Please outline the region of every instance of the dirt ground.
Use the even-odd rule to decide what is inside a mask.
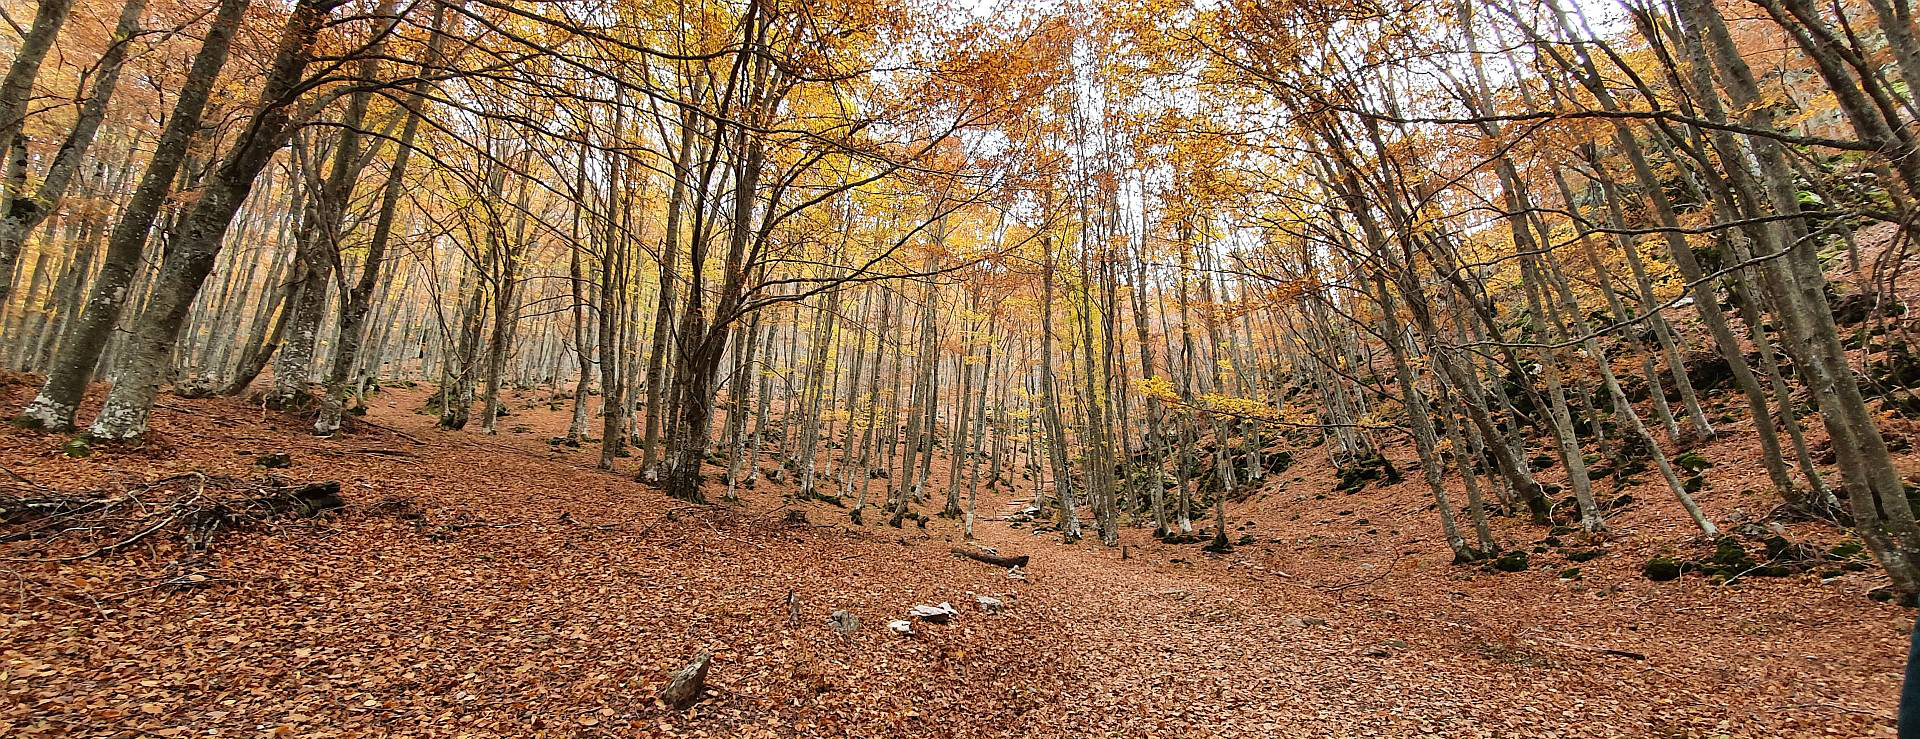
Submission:
[[[1003,552],[1032,555],[1024,578],[950,554],[959,526],[936,516],[924,527],[854,526],[840,507],[786,502],[783,487],[763,482],[737,505],[688,506],[632,480],[634,459],[618,475],[594,469],[599,450],[548,445],[569,417],[532,394],[516,396],[497,436],[436,431],[421,388],[389,388],[375,397],[367,425],[335,439],[312,439],[304,421],[225,399],[162,398],[150,442],[69,457],[66,436],[0,429],[6,495],[121,490],[176,476],[173,490],[207,479],[340,481],[344,512],[258,525],[224,536],[190,569],[176,540],[156,535],[112,552],[59,563],[59,541],[0,541],[0,736],[541,737],[1867,737],[1892,736],[1891,718],[1913,613],[1865,597],[1885,580],[1870,571],[1711,583],[1698,575],[1651,583],[1640,570],[1653,554],[1697,555],[1704,548],[1657,487],[1626,489],[1639,500],[1613,514],[1611,539],[1540,547],[1522,573],[1452,565],[1415,469],[1405,483],[1340,495],[1320,450],[1310,449],[1227,514],[1236,551],[1217,556],[1126,529],[1122,548],[1075,544],[997,518],[1033,494],[1027,489],[981,491],[978,538]],[[1700,501],[1717,520],[1759,517],[1771,507],[1737,432],[1698,451],[1716,463]],[[667,673],[704,648],[714,655],[707,697],[687,711],[671,711],[654,698]],[[912,637],[887,630],[914,605],[947,602],[960,612],[950,624],[914,623]],[[1547,532],[1502,518],[1501,541],[1527,549]],[[32,388],[15,377],[0,387],[0,404],[18,408]],[[842,638],[826,622],[839,609],[859,617],[860,630]],[[1828,547],[1844,533],[1807,524],[1793,534]],[[975,606],[982,594],[1005,602],[997,616]],[[289,455],[283,470],[256,464],[272,452]],[[1567,553],[1603,552],[1576,564]]]

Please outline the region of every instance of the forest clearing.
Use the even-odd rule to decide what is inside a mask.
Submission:
[[[1904,0],[1126,0],[213,0],[0,0],[0,592],[0,736],[1881,737],[1920,739],[1920,638],[1920,370],[1913,280],[1920,203],[1920,30]]]

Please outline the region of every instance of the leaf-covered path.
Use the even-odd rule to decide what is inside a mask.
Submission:
[[[1566,582],[1548,565],[1504,575],[1445,565],[1414,493],[1314,500],[1331,482],[1304,468],[1229,516],[1246,545],[1223,557],[1159,543],[1129,529],[1125,549],[1072,545],[991,519],[979,523],[983,542],[1034,557],[1025,580],[948,553],[958,528],[937,517],[926,529],[850,525],[842,508],[786,505],[767,484],[739,505],[687,506],[592,466],[593,450],[555,451],[543,443],[564,413],[520,402],[498,438],[434,432],[415,392],[390,391],[375,403],[375,428],[328,441],[302,435],[299,422],[224,401],[169,400],[150,445],[66,458],[62,438],[10,429],[0,435],[0,460],[23,479],[67,491],[102,489],[180,472],[260,478],[259,454],[289,453],[288,480],[340,479],[349,509],[329,518],[270,525],[222,539],[202,580],[183,581],[168,540],[72,564],[32,563],[32,544],[6,543],[7,596],[0,608],[0,734],[11,736],[929,736],[1409,737],[1886,736],[1909,614],[1864,600],[1855,584],[1798,578],[1713,587],[1695,578],[1658,584],[1639,579],[1629,542]],[[668,711],[653,699],[667,672],[704,647],[716,655],[707,697],[688,712]],[[944,602],[962,612],[951,625],[917,624],[911,638],[884,627],[916,604]],[[844,639],[826,625],[832,611],[851,611],[863,626]],[[1004,614],[981,614],[975,596],[1003,599]],[[984,520],[1003,509],[1005,494],[979,502]]]

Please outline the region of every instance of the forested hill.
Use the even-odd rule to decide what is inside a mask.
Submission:
[[[1306,2],[939,3],[928,0],[214,0],[1,0],[0,357],[9,425],[0,435],[0,560],[13,576],[0,669],[9,727],[64,733],[604,734],[1039,735],[1077,726],[1115,735],[1885,735],[1920,579],[1912,254],[1920,195],[1920,27],[1889,0]]]
[[[1842,529],[1822,524],[1785,524],[1794,540],[1835,558],[1779,578],[1748,569],[1778,563],[1762,543],[1740,538],[1751,564],[1654,581],[1645,567],[1657,558],[1710,563],[1718,548],[1696,537],[1671,499],[1640,497],[1650,475],[1608,498],[1609,535],[1592,538],[1499,515],[1490,523],[1507,559],[1453,565],[1408,443],[1386,449],[1403,480],[1349,484],[1318,450],[1305,450],[1226,507],[1232,552],[1158,539],[1146,525],[1122,527],[1119,546],[1062,543],[1048,513],[1033,521],[1028,476],[977,489],[973,540],[934,504],[894,529],[872,505],[856,526],[850,501],[801,500],[766,443],[759,477],[732,502],[694,507],[595,468],[597,449],[556,443],[572,417],[565,394],[505,390],[498,436],[439,432],[428,385],[379,390],[350,434],[315,439],[306,421],[228,398],[164,400],[142,445],[90,444],[81,457],[62,436],[0,431],[8,495],[97,505],[7,523],[4,677],[8,735],[334,735],[1027,737],[1082,730],[1097,736],[1408,737],[1887,736],[1911,611],[1864,597],[1883,581]],[[1701,505],[1731,528],[1773,508],[1751,440],[1732,433],[1696,449],[1713,461]],[[704,651],[711,659],[699,699],[681,711],[659,698],[674,673]],[[269,509],[252,502],[336,481],[341,510]],[[233,518],[203,536],[183,520],[218,504]],[[22,403],[38,386],[11,377],[0,398]],[[1015,569],[954,555],[954,549],[1026,561]]]

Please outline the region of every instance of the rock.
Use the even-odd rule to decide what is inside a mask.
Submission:
[[[280,452],[264,454],[256,458],[256,464],[264,468],[271,469],[276,469],[289,467],[292,461],[290,453]]]
[[[1680,577],[1682,570],[1681,563],[1670,557],[1659,556],[1649,560],[1643,569],[1644,576],[1650,581],[1671,581]]]
[[[981,612],[993,615],[1001,613],[1004,608],[1004,604],[999,599],[984,595],[976,596],[976,602],[978,607]]]
[[[1383,646],[1376,646],[1368,649],[1362,653],[1363,656],[1375,658],[1388,658],[1392,656],[1392,652]]]
[[[1010,580],[1014,580],[1023,581],[1027,579],[1026,575],[1022,567],[1016,566],[1008,569],[1006,577]]]
[[[1493,564],[1494,568],[1500,571],[1511,573],[1525,571],[1530,567],[1530,559],[1526,552],[1516,550],[1508,553],[1495,560]]]
[[[828,622],[830,627],[838,634],[843,637],[849,637],[859,629],[861,623],[856,615],[844,610],[836,610],[831,615]]]
[[[914,634],[911,622],[906,620],[893,620],[886,625],[888,629],[897,634],[904,636],[911,636]]]
[[[1827,557],[1834,560],[1842,560],[1858,558],[1864,553],[1864,545],[1858,539],[1841,543],[1828,550]]]
[[[1716,542],[1715,553],[1709,561],[1714,565],[1728,571],[1728,574],[1737,574],[1733,571],[1745,570],[1754,567],[1755,563],[1739,541],[1733,537],[1723,537]]]
[[[938,605],[916,605],[910,611],[910,616],[915,619],[937,624],[946,624],[959,614],[948,602],[943,602]]]
[[[704,690],[704,685],[711,663],[711,654],[703,649],[691,662],[670,674],[669,682],[659,693],[660,700],[675,709],[684,709],[698,700]]]

